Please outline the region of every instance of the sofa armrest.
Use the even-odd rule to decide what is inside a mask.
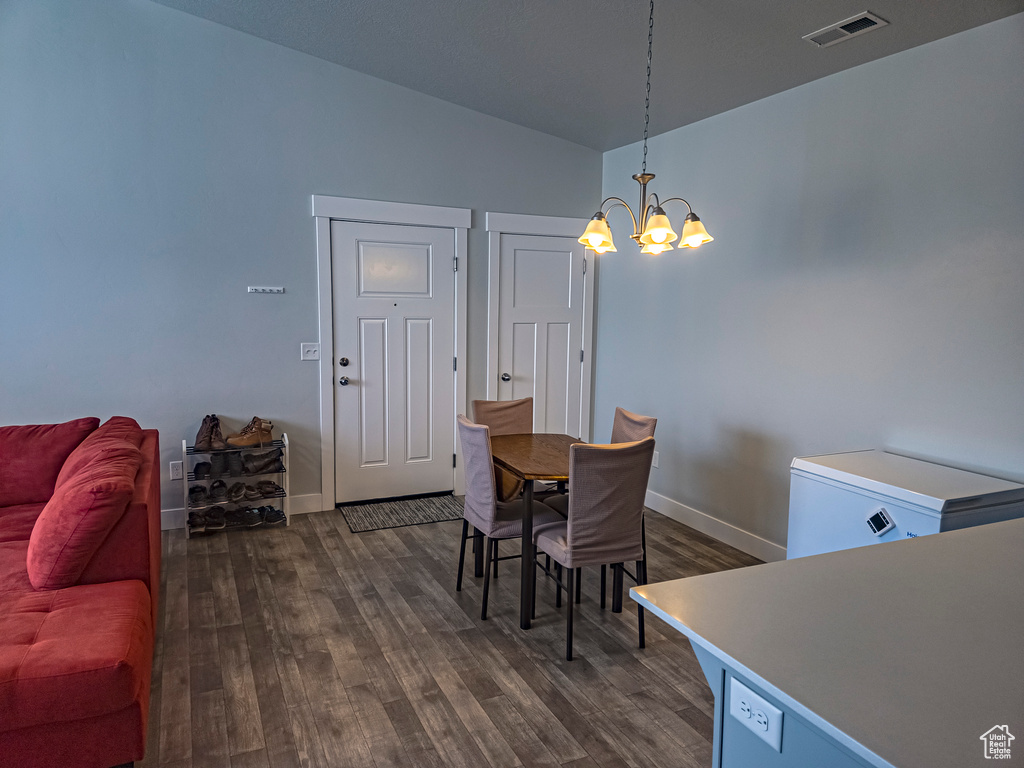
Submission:
[[[136,477],[133,496],[124,514],[101,545],[84,570],[78,582],[84,584],[136,579],[145,583],[150,593],[154,617],[156,617],[160,583],[161,525],[159,454],[158,434],[156,430],[143,430],[142,461]]]

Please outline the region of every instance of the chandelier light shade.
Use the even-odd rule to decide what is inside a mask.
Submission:
[[[643,161],[641,173],[632,176],[640,185],[640,199],[637,216],[626,202],[617,197],[609,197],[602,202],[601,208],[593,217],[578,241],[599,254],[616,251],[607,219],[608,212],[619,206],[626,208],[632,220],[633,232],[630,236],[641,248],[641,253],[656,255],[676,248],[672,245],[678,239],[678,247],[696,248],[713,239],[685,199],[678,197],[670,198],[662,202],[655,193],[647,194],[647,184],[655,178],[655,174],[646,172],[647,143],[649,120],[651,64],[652,60],[654,17],[654,0],[651,0],[650,9],[647,63],[647,78],[643,143]],[[675,232],[662,206],[672,202],[682,202],[687,209],[681,236]]]

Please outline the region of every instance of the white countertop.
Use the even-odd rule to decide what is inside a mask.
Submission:
[[[957,768],[983,763],[981,735],[994,726],[1007,724],[1016,738],[1013,760],[1001,764],[1017,765],[1024,754],[1024,518],[940,534],[632,588],[630,596],[790,708],[874,766]]]

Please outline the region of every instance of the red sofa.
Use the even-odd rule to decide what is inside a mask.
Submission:
[[[51,425],[0,427],[0,764],[5,768],[108,768],[143,758],[145,748],[160,571],[160,486],[158,436],[156,430],[142,430],[132,418],[114,417],[101,426],[94,417]]]

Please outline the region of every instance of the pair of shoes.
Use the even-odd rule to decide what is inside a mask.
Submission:
[[[221,450],[227,447],[221,429],[219,419],[215,414],[211,414],[204,417],[202,424],[197,434],[194,449],[195,451],[206,452],[213,450]]]
[[[228,500],[228,493],[226,483],[222,480],[216,480],[211,484],[209,492],[211,501],[218,502],[224,502]]]
[[[206,530],[220,530],[226,528],[226,514],[224,508],[219,506],[215,506],[206,511]]]
[[[206,503],[209,497],[207,489],[202,485],[193,485],[189,487],[189,504],[195,506],[201,506]]]
[[[240,433],[227,437],[227,444],[234,447],[246,447],[261,446],[273,442],[272,431],[273,426],[270,421],[254,416],[247,426]]]
[[[283,471],[282,450],[279,448],[260,454],[243,454],[242,460],[246,470],[249,474],[265,474]]]
[[[220,453],[213,453],[210,457],[210,476],[214,478],[222,476],[227,470],[227,461],[226,454]]]
[[[207,528],[207,522],[206,515],[200,511],[193,511],[188,513],[188,525],[190,532],[195,533],[205,532]]]
[[[267,480],[257,482],[256,488],[259,492],[261,497],[266,498],[272,498],[283,494],[283,488],[275,482]]]
[[[246,484],[244,491],[244,497],[246,501],[254,501],[263,498],[264,495],[258,487]]]
[[[199,480],[209,478],[211,473],[211,462],[198,462],[194,468],[194,479]]]
[[[259,507],[259,512],[262,517],[263,524],[269,526],[285,524],[287,520],[283,511],[271,506]]]
[[[262,525],[263,521],[261,514],[257,511],[249,507],[244,507],[237,509],[231,510],[226,513],[227,524],[233,527],[254,527]]]
[[[227,492],[229,501],[236,503],[244,499],[246,492],[246,485],[241,482],[236,482],[230,486]]]
[[[241,457],[238,452],[230,452],[225,454],[228,474],[233,477],[242,475],[244,471]]]
[[[260,454],[246,454],[242,455],[242,461],[248,474],[262,474],[283,471],[283,462],[281,461],[282,451],[280,447]]]

